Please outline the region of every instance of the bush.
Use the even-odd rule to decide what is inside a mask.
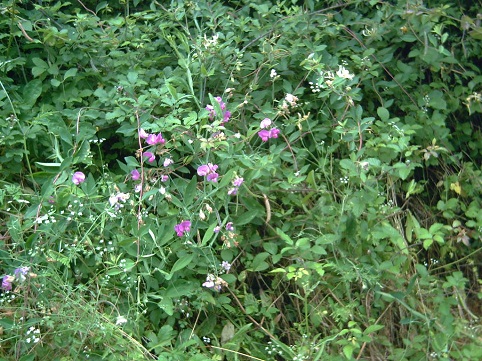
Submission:
[[[34,5],[12,0],[2,5],[1,74],[1,221],[4,226],[0,246],[3,273],[0,330],[3,339],[0,357],[19,360],[54,359],[177,360],[240,359],[345,360],[480,359],[480,311],[481,189],[480,66],[480,29],[476,7],[441,4],[362,2],[316,4],[312,2],[173,2],[169,5],[136,1],[113,6],[105,2],[45,2]]]

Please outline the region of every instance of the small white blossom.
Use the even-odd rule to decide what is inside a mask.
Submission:
[[[341,78],[350,79],[350,80],[354,78],[354,74],[351,74],[346,68],[341,65],[340,64],[339,69],[336,73],[337,76]]]

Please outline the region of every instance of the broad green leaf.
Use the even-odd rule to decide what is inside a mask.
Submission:
[[[389,112],[386,108],[382,107],[378,107],[377,109],[377,113],[381,120],[385,122],[389,120]]]
[[[241,226],[250,223],[255,217],[259,215],[259,211],[256,209],[251,209],[253,210],[248,210],[248,211],[242,214],[234,219],[234,222],[236,226]]]
[[[136,72],[128,72],[127,77],[127,81],[128,79],[129,83],[134,84],[132,85],[136,84],[138,77],[138,73]]]
[[[72,77],[74,77],[77,73],[77,68],[72,68],[68,70],[67,70],[64,75],[63,80],[64,78],[64,81],[69,78]]]
[[[36,102],[42,92],[42,84],[41,80],[37,79],[35,79],[26,84],[23,90],[23,104],[21,104],[25,107],[32,107]]]
[[[174,264],[169,274],[167,275],[166,276],[166,280],[170,280],[176,272],[178,272],[186,267],[190,264],[194,257],[194,254],[189,254],[177,260]]]

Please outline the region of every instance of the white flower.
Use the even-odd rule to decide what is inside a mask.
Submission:
[[[350,80],[354,78],[354,74],[352,74],[345,68],[341,65],[339,65],[339,69],[336,73],[337,76],[342,78],[349,79],[351,79]]]
[[[164,167],[168,167],[170,165],[174,163],[174,161],[170,158],[166,158],[163,163]]]
[[[127,324],[127,320],[124,316],[120,315],[119,315],[116,320],[116,324],[117,326],[121,326],[125,324],[126,322]]]
[[[271,79],[275,78],[278,74],[277,73],[275,69],[271,69],[270,76]]]
[[[293,95],[288,93],[285,97],[286,102],[288,102],[291,106],[295,106],[297,101],[298,101],[298,97],[297,97]]]

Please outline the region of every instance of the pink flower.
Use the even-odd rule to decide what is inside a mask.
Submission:
[[[2,279],[2,283],[1,288],[6,291],[11,291],[12,289],[12,283],[14,279],[14,277],[7,275],[5,275]]]
[[[141,128],[138,133],[140,138],[145,139],[148,137],[148,134],[145,130]]]
[[[260,124],[260,128],[263,129],[268,128],[271,124],[272,123],[271,119],[267,118],[266,118],[262,120]]]
[[[218,165],[214,165],[210,163],[207,164],[199,166],[197,170],[197,174],[200,176],[206,176],[217,171]]]
[[[238,190],[238,189],[239,188],[235,187],[228,190],[228,195],[236,195]]]
[[[183,221],[179,224],[177,224],[174,228],[176,232],[179,237],[183,236],[184,234],[185,233],[190,231],[191,223],[190,221]]]
[[[164,144],[165,142],[165,140],[163,138],[161,133],[157,134],[149,134],[146,140],[146,143],[150,145]]]
[[[85,174],[83,172],[77,171],[79,172],[75,172],[72,177],[72,182],[76,185],[78,185],[84,182],[85,180]]]
[[[208,181],[217,182],[219,175],[219,174],[214,172],[209,174],[208,174],[206,178],[207,180]]]
[[[140,174],[138,170],[137,169],[133,169],[131,172],[131,176],[132,180],[134,180],[135,181],[140,179]]]
[[[272,138],[277,138],[280,132],[280,130],[276,128],[272,128],[269,132],[270,133],[269,137]]]
[[[217,96],[219,97],[215,97],[215,100],[219,103],[221,110],[225,110],[226,106],[224,102],[223,102],[221,97]]]
[[[229,122],[231,116],[231,112],[229,111],[225,111],[223,117],[223,123]]]
[[[227,110],[223,111],[226,109],[226,105],[222,100],[222,98],[218,96],[214,98],[219,104],[220,107],[223,112],[223,118],[222,122],[225,123],[229,121],[231,116],[231,112]],[[209,119],[212,120],[216,117],[216,112],[214,106],[210,104],[208,104],[205,108],[209,113]]]
[[[168,181],[169,177],[166,175],[161,175],[161,181],[164,182]]]
[[[209,119],[212,120],[213,120],[216,114],[216,113],[213,106],[212,105],[208,105],[204,108],[209,112]]]
[[[234,229],[233,222],[228,222],[225,227],[226,230],[230,231],[234,231]]]
[[[233,186],[237,187],[241,186],[244,181],[244,178],[238,177],[234,179],[232,183],[233,185]]]
[[[148,161],[149,162],[151,163],[154,162],[155,158],[155,155],[151,152],[144,152],[143,155],[144,157],[149,158]]]
[[[263,142],[266,142],[268,139],[273,138],[278,138],[278,136],[280,132],[280,130],[276,128],[273,128],[269,130],[264,129],[258,132],[259,137],[261,138]]]
[[[268,140],[270,137],[270,131],[264,129],[258,132],[258,136],[260,137],[263,142],[269,141]]]

